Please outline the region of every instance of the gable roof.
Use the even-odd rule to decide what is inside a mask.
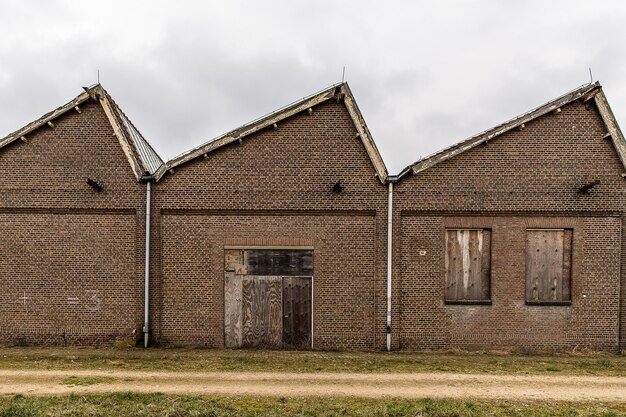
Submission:
[[[81,113],[80,105],[90,99],[96,100],[102,107],[127,158],[137,180],[147,179],[152,176],[163,163],[158,155],[106,91],[99,83],[89,88],[84,87],[85,91],[69,102],[10,134],[0,140],[0,149],[15,141],[20,140],[26,141],[29,134],[71,110]]]
[[[236,141],[240,141],[251,134],[273,125],[298,113],[311,109],[315,106],[331,99],[343,100],[372,164],[381,183],[386,183],[388,172],[366,124],[347,83],[343,82],[333,85],[321,91],[290,104],[237,128],[199,146],[183,153],[167,162],[159,168],[154,176],[157,181],[169,170],[184,164],[190,161]]]
[[[411,172],[416,174],[501,135],[513,129],[523,127],[527,123],[551,112],[559,112],[560,108],[577,100],[583,100],[583,102],[594,101],[605,124],[611,140],[622,163],[626,170],[626,143],[623,135],[611,110],[599,82],[581,86],[551,101],[510,120],[432,154],[415,162],[404,169],[399,175],[398,180]]]
[[[106,100],[110,103],[119,124],[123,131],[124,135],[127,139],[128,143],[132,145],[133,150],[138,158],[143,170],[144,175],[153,175],[164,162],[126,115],[105,90],[102,89],[106,96]]]

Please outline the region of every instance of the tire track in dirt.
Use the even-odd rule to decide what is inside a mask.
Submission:
[[[266,372],[154,372],[132,371],[76,370],[55,371],[51,370],[0,370],[0,394],[49,395],[61,395],[73,393],[141,392],[145,393],[156,392],[175,394],[215,394],[281,396],[352,396],[373,398],[384,397],[415,398],[462,398],[528,400],[586,401],[626,401],[626,377],[515,375],[498,375],[443,373],[398,373],[376,374],[346,373],[313,373],[309,374]],[[86,378],[81,382],[77,378]]]

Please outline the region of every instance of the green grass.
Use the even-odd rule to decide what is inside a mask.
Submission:
[[[93,376],[70,376],[62,379],[62,384],[70,386],[86,386],[104,383],[110,383],[115,381],[116,379],[111,377]]]
[[[333,352],[240,350],[223,350],[213,349],[205,350],[152,348],[148,349],[136,348],[124,349],[102,348],[46,348],[21,347],[17,348],[0,348],[0,369],[45,369],[64,370],[87,369],[143,370],[196,371],[273,371],[296,372],[363,372],[368,373],[391,372],[444,372],[514,374],[626,376],[626,356],[601,353],[575,353],[544,356],[517,355],[501,353],[479,353],[455,352],[433,353],[381,352],[367,353]]]
[[[117,394],[79,395],[44,397],[0,396],[0,417],[71,416],[166,416],[170,417],[187,416],[237,416],[246,417],[285,416],[390,416],[444,417],[505,416],[626,416],[626,404],[580,403],[435,400],[430,399],[414,400],[386,399],[382,400],[362,399],[348,397],[330,398],[237,397],[199,396],[183,396],[156,394],[115,393]]]

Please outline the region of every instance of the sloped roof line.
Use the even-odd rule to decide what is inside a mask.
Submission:
[[[626,141],[607,99],[601,87],[599,91],[593,98],[595,102],[596,106],[605,125],[613,145],[626,172]]]
[[[377,176],[383,184],[387,182],[389,175],[385,164],[359,108],[347,82],[344,82],[341,90],[345,93],[344,102],[351,117],[354,123],[360,138],[363,143],[377,174]]]
[[[67,103],[45,114],[21,128],[9,134],[0,140],[0,149],[15,141],[20,139],[27,140],[27,135],[31,133],[35,130],[71,110],[74,109],[81,104],[91,98],[90,92],[85,91]]]
[[[236,141],[240,141],[245,137],[326,101],[332,98],[343,99],[346,106],[356,128],[359,136],[364,145],[378,177],[383,184],[387,179],[388,174],[384,163],[353,97],[347,83],[341,82],[330,86],[318,92],[291,103],[215,138],[177,156],[162,165],[154,176],[157,181],[169,170],[173,169],[190,161]]]
[[[187,155],[192,153],[195,151],[234,133],[243,130],[247,127],[252,126],[259,122],[284,111],[295,105],[299,104],[303,101],[314,97],[340,86],[342,83],[337,83],[303,98],[292,102],[246,123],[232,130],[207,141],[191,149],[183,152],[171,159],[168,163],[183,158]]]
[[[125,115],[100,84],[89,87],[84,87],[85,91],[67,103],[45,114],[36,120],[0,139],[0,149],[17,140],[27,141],[27,135],[38,129],[71,110],[80,111],[79,105],[90,99],[94,99],[101,104],[119,142],[122,147],[137,180],[146,179],[146,172],[148,178],[163,164],[162,160]]]
[[[585,84],[568,92],[553,100],[502,123],[454,144],[425,157],[411,164],[400,172],[398,180],[411,172],[416,174],[455,156],[511,130],[519,127],[529,122],[550,112],[555,111],[563,106],[581,98],[588,97],[589,99],[594,98],[597,93],[601,91],[601,86],[599,82]]]
[[[133,147],[133,150],[141,165],[143,170],[143,175],[153,175],[164,162],[131,121],[104,88],[102,88],[107,100],[111,102],[114,112],[121,123],[120,124],[130,143]]]

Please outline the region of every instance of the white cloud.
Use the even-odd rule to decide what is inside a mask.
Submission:
[[[126,1],[88,2],[52,0],[44,2],[7,0],[0,3],[0,25],[4,28],[0,49],[0,135],[14,130],[79,93],[81,86],[95,83],[99,68],[103,84],[164,158],[168,158],[265,113],[340,80],[343,65],[347,66],[347,78],[391,172],[396,172],[414,160],[529,109],[588,81],[588,66],[603,83],[619,121],[626,117],[626,30],[622,23],[626,15],[626,2],[541,1],[505,2],[493,0],[455,1],[318,1],[314,2],[254,1]]]

